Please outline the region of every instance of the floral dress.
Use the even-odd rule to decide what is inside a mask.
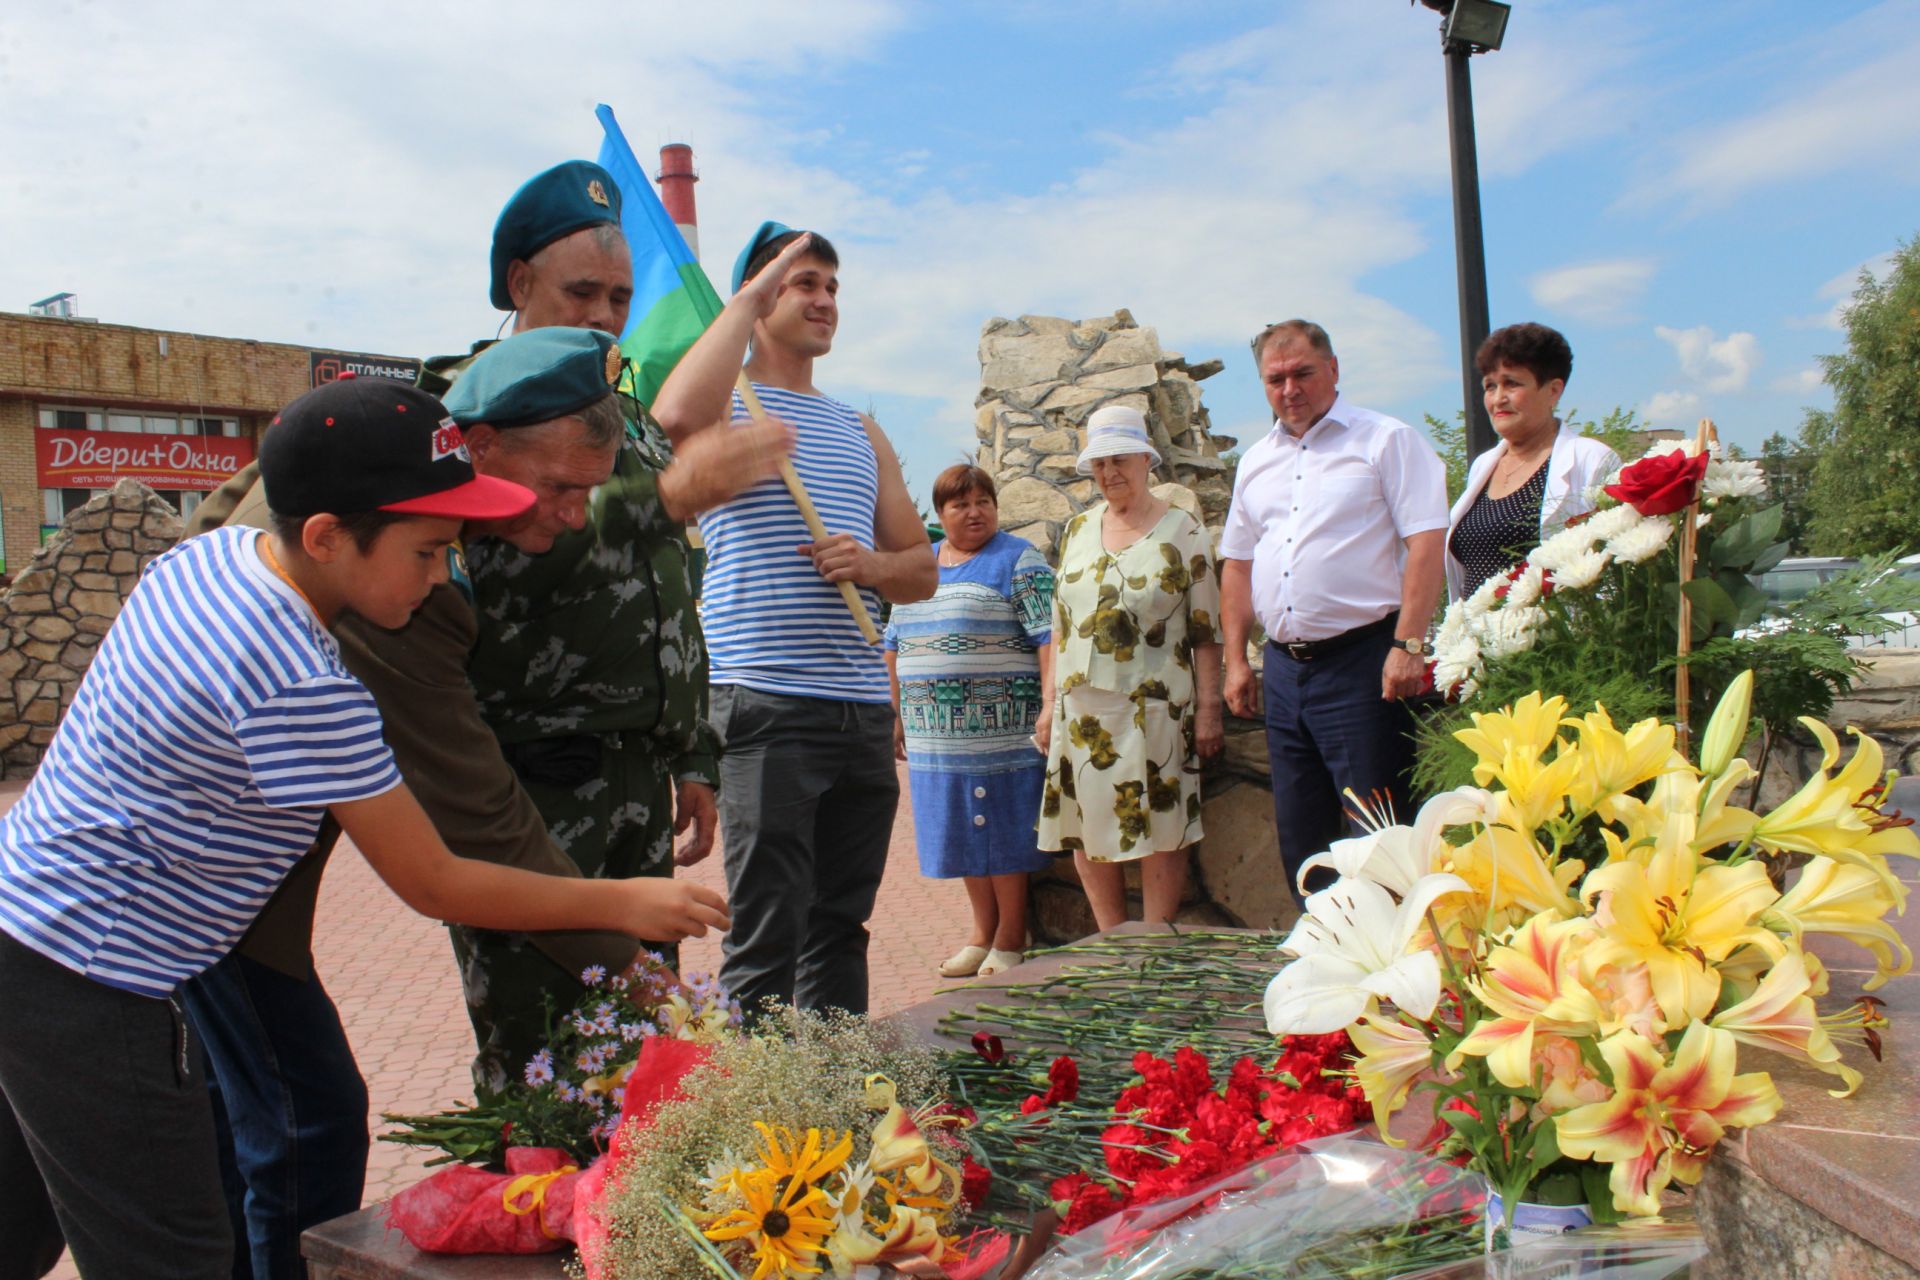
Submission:
[[[1148,533],[1119,553],[1105,550],[1101,534],[1104,502],[1070,520],[1063,535],[1055,596],[1055,715],[1038,832],[1040,848],[1081,850],[1095,861],[1123,861],[1184,847],[1202,836],[1199,762],[1195,748],[1194,647],[1218,643],[1219,589],[1205,529],[1188,513],[1171,507]]]

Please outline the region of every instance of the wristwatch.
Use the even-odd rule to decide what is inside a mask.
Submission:
[[[1393,647],[1401,649],[1416,657],[1425,657],[1428,652],[1428,647],[1424,638],[1413,638],[1409,639],[1395,638],[1392,642]]]

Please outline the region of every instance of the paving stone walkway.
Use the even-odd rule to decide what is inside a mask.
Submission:
[[[471,1036],[444,928],[408,910],[357,855],[344,849],[331,863],[320,898],[315,947],[318,968],[339,1009],[369,1087],[374,1132],[381,1130],[381,1112],[428,1112],[471,1097]],[[968,907],[961,882],[925,880],[918,872],[905,770],[901,765],[902,801],[872,927],[871,1000],[874,1013],[888,1013],[925,1000],[942,985],[935,967],[965,941]],[[377,1202],[420,1179],[430,1153],[376,1141],[369,1163],[366,1201]],[[683,964],[688,971],[715,971],[719,962],[718,936],[683,945]],[[720,854],[681,874],[723,890]],[[0,782],[0,812],[17,798],[25,784]],[[52,1272],[52,1280],[78,1280],[69,1261]]]

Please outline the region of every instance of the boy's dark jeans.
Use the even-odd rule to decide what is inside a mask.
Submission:
[[[233,1280],[278,1280],[305,1275],[299,1241],[303,1230],[360,1208],[369,1147],[368,1094],[335,1007],[317,976],[303,981],[233,952],[183,987],[186,1007],[205,1047],[221,1143],[221,1170],[236,1247]]]
[[[0,931],[0,1184],[0,1280],[37,1280],[57,1261],[63,1236],[86,1280],[207,1280],[229,1274],[232,1245],[220,1181],[214,1126],[198,1041],[177,1001],[150,998],[98,983],[57,964]]]

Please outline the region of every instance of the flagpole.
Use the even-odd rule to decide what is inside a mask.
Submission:
[[[788,458],[780,461],[780,475],[795,502],[813,538],[817,542],[830,536],[800,477]],[[879,645],[881,637],[854,583],[848,580],[841,580],[836,586],[868,645]],[[736,387],[753,421],[766,424],[769,418],[743,369],[737,379]]]

